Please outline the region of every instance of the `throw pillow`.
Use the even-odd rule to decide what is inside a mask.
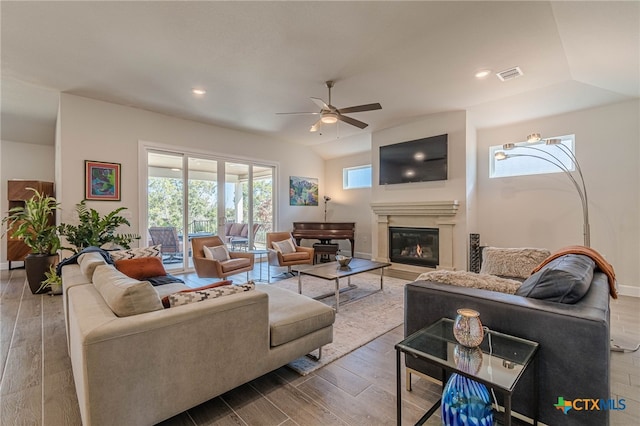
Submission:
[[[166,274],[162,261],[159,257],[143,257],[141,258],[125,259],[119,260],[115,262],[116,269],[130,277],[139,280],[144,280],[151,277],[165,276]]]
[[[178,292],[176,293],[184,293],[195,292],[209,289],[223,286],[228,285],[232,285],[233,282],[230,280],[221,281],[207,285]],[[169,295],[162,298],[163,305],[166,309],[170,307]]]
[[[589,256],[568,254],[553,260],[546,265],[540,270],[527,279],[516,293],[517,295],[561,303],[572,304],[577,302],[588,292],[594,273],[595,263]]]
[[[205,258],[220,261],[225,261],[230,259],[230,255],[228,250],[225,245],[216,246],[210,247],[203,246],[203,250]]]
[[[272,242],[272,245],[275,250],[283,254],[288,254],[296,252],[296,249],[294,244],[292,240],[290,239],[289,239],[277,242]]]
[[[487,274],[481,274],[465,271],[456,271],[439,270],[422,273],[415,281],[421,280],[432,281],[456,286],[481,289],[511,294],[515,294],[518,289],[521,285],[521,282],[514,280],[499,277]]]
[[[537,266],[551,254],[547,249],[527,248],[505,248],[485,247],[482,252],[482,264],[480,273],[489,274],[504,277],[528,278],[535,267]]]
[[[180,292],[172,294],[168,296],[170,307],[180,306],[188,304],[235,294],[256,289],[255,288],[255,284],[251,281],[246,284],[240,285],[225,285],[208,289],[188,292]]]
[[[93,284],[96,288],[115,315],[119,317],[125,317],[163,309],[162,303],[158,294],[152,285],[145,281],[139,281],[131,278],[120,272],[112,265],[101,265],[96,268],[93,277]]]
[[[108,252],[114,262],[118,260],[126,259],[130,259],[144,257],[161,257],[161,245],[156,245],[143,248],[137,248],[122,250]]]

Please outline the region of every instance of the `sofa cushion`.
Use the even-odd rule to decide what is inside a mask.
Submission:
[[[168,299],[170,307],[174,307],[194,303],[244,292],[254,290],[255,286],[254,282],[250,282],[242,285],[223,285],[201,290],[187,291],[183,291],[169,295]]]
[[[230,259],[229,251],[225,245],[215,246],[209,247],[203,246],[203,250],[205,258],[220,261],[225,261]]]
[[[578,302],[588,291],[592,280],[595,267],[595,263],[589,256],[568,254],[551,261],[540,270],[524,281],[522,285],[516,294],[522,296],[556,302],[571,304]]]
[[[267,285],[258,285],[257,289],[269,294],[269,313],[270,343],[272,347],[278,346],[294,340],[316,331],[332,325],[335,320],[335,312],[333,308],[310,298],[290,291]]]
[[[482,252],[482,264],[480,273],[489,274],[504,277],[514,277],[526,279],[531,275],[533,269],[537,266],[551,254],[547,249],[527,248],[507,248],[485,247]]]
[[[115,315],[122,317],[140,314],[157,310],[164,309],[160,297],[152,285],[146,281],[139,281],[129,277],[116,269],[113,265],[102,265],[95,268],[93,279],[93,283],[96,288]]]
[[[89,252],[81,254],[77,257],[77,262],[80,267],[80,270],[89,281],[93,280],[93,275],[97,266],[103,265],[107,264],[105,260],[101,254],[97,252]]]
[[[214,283],[199,287],[195,288],[182,289],[178,291],[167,294],[161,299],[164,307],[169,308],[170,306],[169,295],[175,293],[181,293],[201,291],[226,285],[232,285],[233,282],[230,280],[226,280],[220,281]]]
[[[247,258],[235,258],[220,263],[223,272],[227,272],[250,266],[252,262]]]
[[[287,254],[296,252],[296,249],[294,244],[292,240],[290,239],[285,239],[287,240],[279,241],[275,242],[277,241],[272,242],[272,245],[275,250],[283,254]]]
[[[166,272],[162,263],[162,260],[158,257],[144,257],[140,258],[126,259],[117,260],[115,263],[116,269],[128,276],[137,280],[143,280],[152,277],[166,276]]]
[[[478,274],[466,271],[457,271],[437,270],[423,273],[417,277],[416,281],[423,280],[436,282],[463,287],[481,289],[500,292],[514,295],[522,283],[519,281],[503,278],[487,274]]]
[[[111,257],[114,262],[118,260],[125,259],[130,259],[144,257],[161,257],[161,245],[155,245],[147,247],[113,251],[109,252]]]

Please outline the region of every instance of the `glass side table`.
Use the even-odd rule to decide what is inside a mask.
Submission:
[[[256,254],[257,256],[258,254],[259,272],[259,277],[257,281],[260,282],[264,282],[262,278],[262,269],[263,255],[268,254],[268,250],[264,249],[251,249],[253,250],[248,250],[249,253],[253,254],[255,259]],[[267,279],[267,283],[270,283],[270,278],[268,275]]]
[[[538,397],[538,376],[536,355],[539,345],[535,342],[493,331],[486,333],[483,341],[479,348],[483,359],[477,361],[478,369],[460,368],[460,362],[454,358],[454,353],[460,351],[461,347],[453,335],[453,319],[443,318],[434,323],[414,333],[395,345],[396,352],[397,406],[397,424],[401,425],[401,354],[413,356],[443,369],[442,385],[444,389],[446,380],[451,373],[457,373],[502,393],[504,397],[504,425],[511,425],[511,397],[519,380],[527,368],[532,364],[534,369],[534,425],[537,425]],[[440,398],[415,425],[421,425],[438,410],[442,402]]]

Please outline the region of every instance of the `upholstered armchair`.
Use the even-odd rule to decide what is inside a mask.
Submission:
[[[269,266],[288,267],[287,273],[291,273],[291,265],[312,264],[314,257],[314,249],[312,248],[298,246],[292,236],[290,232],[272,232],[266,234],[266,244],[268,252],[268,260]],[[290,247],[287,241],[291,242]],[[288,248],[292,247],[293,252]]]
[[[250,278],[248,272],[252,270],[254,265],[254,257],[253,253],[228,251],[226,246],[220,237],[216,236],[197,237],[191,240],[194,266],[198,277],[203,278],[218,278],[225,279],[229,276],[243,272],[247,272],[247,280]]]

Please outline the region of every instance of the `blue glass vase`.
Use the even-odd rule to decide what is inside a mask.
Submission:
[[[468,378],[454,373],[449,379],[443,391],[442,397],[441,414],[443,425],[450,426],[490,426],[494,425],[494,419],[490,395],[486,386]]]

